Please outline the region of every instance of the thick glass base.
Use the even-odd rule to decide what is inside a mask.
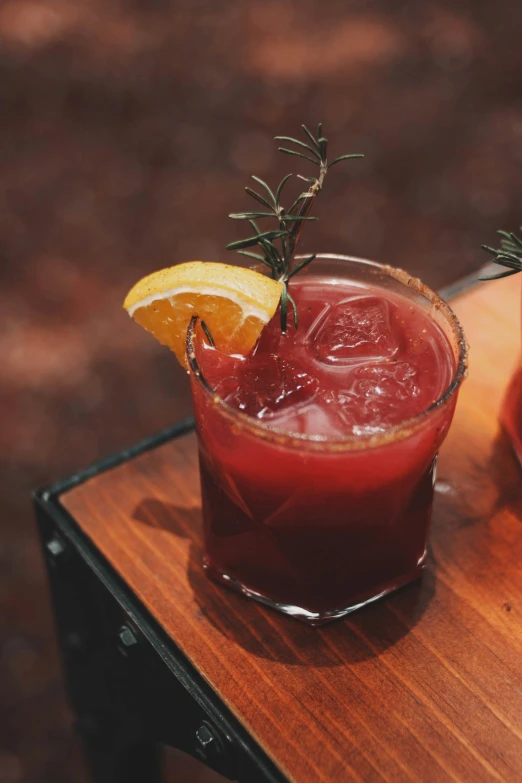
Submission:
[[[328,609],[313,611],[307,608],[280,602],[259,593],[246,586],[232,576],[226,574],[207,562],[203,563],[205,572],[209,578],[247,597],[284,614],[291,616],[311,626],[318,627],[345,616],[366,606],[418,579],[421,575],[424,567],[425,555],[413,573],[398,577],[384,585],[377,586],[371,594],[355,598],[349,605],[341,608]]]

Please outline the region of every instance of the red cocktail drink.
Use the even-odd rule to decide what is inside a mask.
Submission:
[[[451,423],[459,385],[465,371],[465,342],[455,316],[432,292],[402,272],[368,262],[323,256],[289,286],[299,312],[299,327],[282,336],[277,314],[264,330],[254,352],[247,358],[228,356],[212,348],[193,332],[189,332],[189,357],[200,454],[205,542],[205,567],[211,577],[294,616],[316,624],[341,616],[418,577],[424,564],[431,511],[436,454]]]

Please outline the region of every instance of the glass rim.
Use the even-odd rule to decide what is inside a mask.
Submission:
[[[195,326],[198,319],[195,315],[191,320],[187,329],[186,350],[190,372],[222,414],[236,426],[248,431],[255,437],[259,437],[285,447],[306,448],[316,451],[352,451],[380,447],[409,437],[418,432],[438,410],[445,406],[457,390],[467,374],[468,362],[468,346],[461,324],[451,307],[436,292],[421,281],[400,268],[367,259],[341,254],[317,253],[317,260],[349,261],[370,267],[396,280],[424,297],[446,317],[455,338],[456,349],[458,353],[455,371],[451,382],[439,397],[430,406],[414,416],[386,428],[379,432],[355,433],[334,437],[326,435],[313,435],[293,432],[275,427],[262,420],[256,419],[238,410],[222,399],[206,380],[196,358],[195,351]],[[303,259],[307,256],[298,255],[295,260]]]

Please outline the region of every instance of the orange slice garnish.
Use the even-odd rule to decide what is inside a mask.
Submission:
[[[263,327],[275,313],[280,299],[283,284],[252,270],[220,263],[192,261],[155,272],[143,278],[130,290],[123,305],[133,319],[153,335],[161,343],[172,349],[181,363],[186,367],[186,334],[191,317],[196,315],[205,322],[218,348],[225,352],[245,355],[254,347]]]

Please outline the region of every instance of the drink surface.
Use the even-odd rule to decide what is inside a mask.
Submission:
[[[288,334],[282,336],[278,312],[266,326],[253,353],[247,357],[231,357],[205,347],[200,358],[200,365],[207,380],[223,399],[235,408],[280,430],[310,435],[338,437],[367,432],[378,432],[421,413],[440,397],[450,384],[455,369],[453,354],[444,334],[434,321],[415,303],[385,289],[330,278],[304,277],[289,285],[299,313],[299,329],[294,328],[290,306]]]

